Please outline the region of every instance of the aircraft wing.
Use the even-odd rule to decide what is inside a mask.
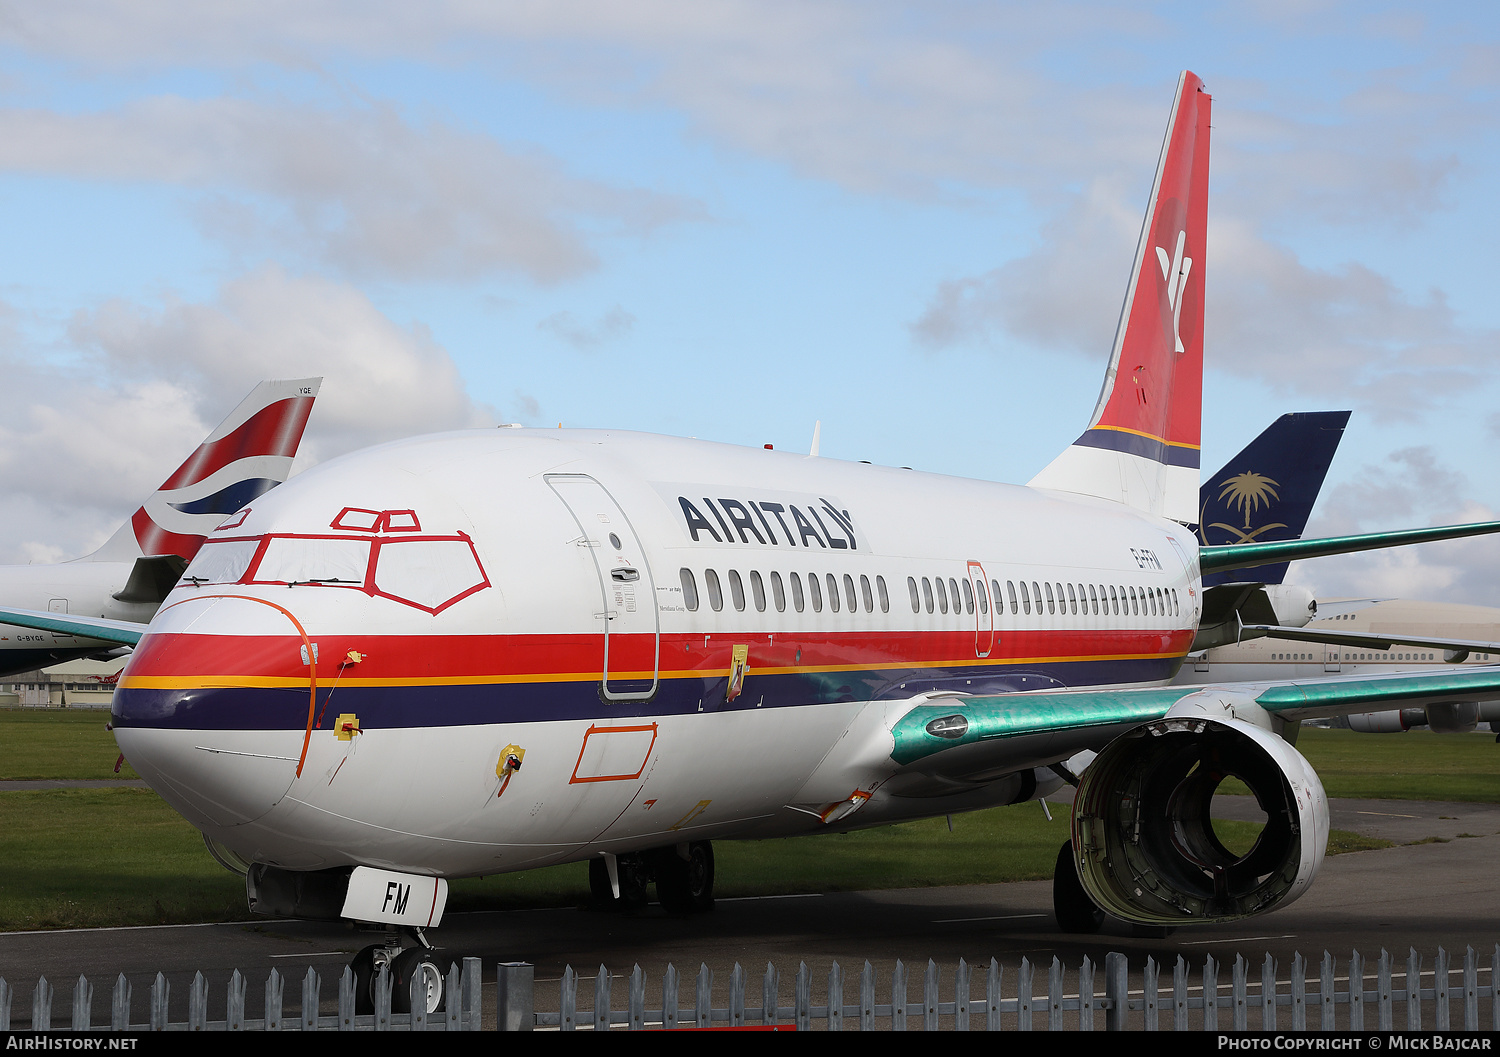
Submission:
[[[76,637],[132,646],[136,645],[147,629],[147,625],[138,622],[73,616],[63,613],[46,612],[6,607],[0,607],[0,623],[18,627],[32,628]]]
[[[1445,658],[1451,662],[1463,659],[1471,652],[1500,653],[1500,643],[1474,640],[1465,640],[1393,634],[1336,631],[1320,629],[1294,628],[1271,625],[1245,625],[1242,630],[1249,637],[1271,637],[1279,639],[1320,643],[1378,650],[1388,650],[1395,644],[1439,649],[1453,655]]]
[[[1385,674],[1375,676],[1314,678],[1255,683],[1103,690],[1021,692],[991,697],[945,697],[924,701],[901,716],[890,728],[893,745],[889,756],[899,766],[959,781],[981,782],[1006,770],[1043,765],[1085,749],[1098,749],[1128,729],[1162,719],[1180,703],[1194,697],[1212,707],[1243,714],[1258,708],[1281,720],[1293,721],[1500,697],[1500,667],[1496,666]]]

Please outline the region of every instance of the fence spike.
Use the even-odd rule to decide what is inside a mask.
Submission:
[[[1291,985],[1292,1017],[1292,1029],[1299,1032],[1307,1030],[1306,982],[1307,964],[1305,958],[1298,952],[1294,952]]]
[[[811,987],[810,970],[803,960],[800,964],[795,982],[794,1013],[794,1023],[797,1030],[802,1031],[811,1030]]]
[[[906,967],[902,960],[897,958],[893,972],[892,981],[891,1018],[892,1016],[891,1031],[907,1031],[907,976]]]
[[[705,963],[700,963],[700,969],[696,978],[695,1005],[695,1026],[702,1028],[710,1026],[712,1011],[711,1001],[712,985],[712,974]]]
[[[392,1026],[392,995],[394,982],[389,963],[379,966],[375,980],[374,1013],[374,1031],[390,1031]]]
[[[1063,969],[1059,958],[1054,954],[1049,968],[1048,977],[1048,1031],[1063,1030],[1062,1020]]]
[[[576,1031],[576,974],[571,965],[566,965],[560,983],[560,1031]]]
[[[971,996],[971,968],[964,959],[960,958],[955,976],[955,1030],[970,1031],[969,1017]]]
[[[53,1000],[53,988],[44,976],[40,976],[33,993],[32,1024],[32,1031],[43,1031],[51,1029],[51,1015]]]
[[[834,961],[830,966],[827,991],[828,1017],[827,1027],[829,1031],[842,1031],[844,1011],[844,979],[842,969],[838,962]]]
[[[992,957],[986,978],[986,998],[987,1010],[986,1031],[1000,1031],[1002,1027],[1002,981],[1003,971],[996,958]]]
[[[10,1031],[12,997],[11,987],[4,977],[0,977],[0,1031]]]
[[[663,1004],[663,1028],[669,1030],[678,1027],[680,978],[678,972],[673,964],[669,962],[664,973],[662,986]]]
[[[628,983],[628,997],[627,1026],[628,1030],[645,1030],[645,1007],[644,974],[639,964],[635,963]]]
[[[1392,960],[1388,952],[1382,948],[1377,965],[1377,983],[1376,987],[1377,1007],[1377,1023],[1379,1030],[1388,1031],[1393,1028],[1393,969]]]
[[[1124,954],[1110,951],[1105,958],[1105,999],[1109,1004],[1105,1018],[1106,1031],[1120,1031],[1126,1028],[1129,1009],[1128,962]],[[1155,991],[1156,984],[1154,963],[1148,958],[1143,996],[1143,1010],[1149,1006],[1154,1020]],[[1091,1014],[1089,1022],[1091,1028],[1093,1019]],[[1092,999],[1092,986],[1089,993]]]
[[[1467,945],[1463,969],[1463,980],[1464,996],[1463,1003],[1464,1031],[1478,1031],[1478,1008],[1477,957],[1472,945]]]
[[[762,982],[762,999],[761,1024],[776,1024],[779,1004],[779,974],[774,965],[768,960]]]
[[[875,972],[870,962],[866,960],[862,971],[860,985],[860,1031],[873,1031],[875,1015]]]
[[[170,989],[170,985],[163,973],[158,972],[153,983],[150,998],[150,1023],[152,1031],[165,1031],[168,1021],[168,1004]]]
[[[938,969],[934,960],[929,959],[924,977],[923,1012],[924,1031],[938,1031],[939,981]]]
[[[267,978],[264,991],[265,1007],[265,1030],[283,1030],[282,1018],[284,981],[279,971],[273,968]]]
[[[1261,1018],[1263,1031],[1275,1031],[1277,1024],[1277,1012],[1276,1008],[1277,998],[1276,964],[1271,954],[1267,952],[1262,963],[1261,992]]]
[[[1184,956],[1179,954],[1174,968],[1173,979],[1174,1031],[1188,1031],[1188,1006],[1187,989],[1188,967]]]
[[[239,970],[234,969],[230,978],[226,1002],[226,1031],[244,1031],[246,980]]]
[[[745,1001],[746,980],[744,971],[740,963],[736,962],[733,967],[730,978],[729,1013],[729,1023],[736,1028],[745,1025],[745,1015],[744,1011]]]
[[[1351,953],[1349,979],[1350,987],[1349,996],[1350,1018],[1350,1031],[1364,1031],[1365,992],[1364,987],[1364,958],[1357,950]]]
[[[93,987],[81,973],[74,988],[72,1008],[71,1031],[88,1031],[91,1026],[91,1012],[93,996]]]
[[[1085,955],[1079,971],[1079,1031],[1092,1031],[1094,1027],[1094,965],[1090,958]]]
[[[462,991],[465,1020],[464,1031],[478,1031],[482,1030],[481,1006],[482,964],[480,958],[466,956],[463,960],[463,978]],[[534,968],[526,986],[526,1004],[531,1007],[534,1015]],[[520,1030],[531,1030],[534,1024],[534,1016],[526,1019],[525,1027]]]
[[[340,976],[338,987],[338,1030],[343,1031],[353,1030],[356,1026],[355,1021],[356,998],[355,987],[355,979],[352,966],[346,964]]]
[[[1219,997],[1218,974],[1218,962],[1209,954],[1205,959],[1202,978],[1203,1025],[1205,1031],[1216,1031],[1218,1027],[1218,1007]]]
[[[317,1031],[320,999],[320,981],[319,976],[313,967],[309,966],[303,979],[301,1019],[302,1031]],[[419,978],[419,973],[413,979]]]
[[[445,1030],[452,1032],[462,1031],[464,1027],[464,995],[463,986],[464,972],[456,961],[450,961],[449,969],[445,979],[444,990],[445,1001],[444,1005],[446,1025]]]
[[[1236,953],[1232,972],[1231,991],[1233,1004],[1232,1017],[1232,1030],[1241,1031],[1248,1030],[1247,989],[1247,963],[1241,954]]]
[[[594,1030],[598,1032],[610,1031],[611,1015],[611,992],[612,978],[606,967],[601,963],[596,974],[593,1012]]]
[[[189,998],[188,1031],[203,1031],[207,1030],[208,1010],[208,988],[207,981],[202,972],[197,971],[190,987]]]
[[[1146,1032],[1159,1030],[1160,984],[1160,968],[1154,958],[1148,955],[1143,974],[1143,1021]],[[1124,1030],[1126,1025],[1123,1013],[1119,1018],[1117,1030]]]
[[[1334,1025],[1335,1002],[1338,998],[1337,985],[1334,984],[1334,971],[1339,965],[1330,951],[1326,947],[1323,951],[1323,964],[1319,968],[1319,981],[1317,981],[1317,1004],[1324,1010],[1319,1025],[1326,1032],[1332,1032]]]
[[[1414,947],[1409,947],[1406,971],[1406,990],[1407,1030],[1421,1030],[1421,985],[1420,956]]]
[[[1447,1031],[1451,1029],[1451,1022],[1449,1002],[1450,996],[1450,956],[1443,947],[1439,946],[1434,966],[1435,987],[1435,1028],[1440,1031]]]
[[[1027,958],[1023,956],[1018,975],[1017,1016],[1017,1031],[1032,1031],[1032,1013],[1034,1001],[1033,984],[1033,967]]]

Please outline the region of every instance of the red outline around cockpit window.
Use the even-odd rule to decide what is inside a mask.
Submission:
[[[316,583],[296,582],[299,587],[341,588],[358,590],[372,597],[382,597],[435,615],[475,593],[493,586],[471,538],[467,533],[460,531],[452,535],[434,534],[403,536],[393,539],[376,535],[346,535],[327,533],[272,533],[259,536],[245,536],[214,540],[215,544],[252,540],[259,541],[256,550],[241,577],[232,583],[247,585],[291,586],[292,582],[284,580],[262,580],[254,578],[272,539],[302,539],[358,541],[370,543],[370,553],[363,583]],[[375,578],[381,548],[388,543],[395,544],[411,542],[448,542],[460,540],[469,547],[476,568],[480,574],[480,582],[433,608],[412,600],[381,590]]]

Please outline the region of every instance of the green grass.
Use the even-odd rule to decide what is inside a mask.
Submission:
[[[106,728],[111,715],[106,710],[32,709],[0,708],[0,780],[53,779],[90,779],[139,778],[126,762],[117,775],[113,769],[120,753],[112,735]]]
[[[0,792],[0,930],[246,919],[243,881],[210,859],[197,832],[151,791],[123,788]],[[1048,879],[1067,828],[1067,809],[1055,806],[1049,823],[1037,803],[954,816],[952,834],[943,818],[844,834],[834,833],[772,841],[716,843],[718,893],[724,897]],[[1331,795],[1482,801],[1500,800],[1494,742],[1490,736],[1368,735],[1313,729],[1304,732],[1297,746],[1314,763]],[[115,750],[102,712],[0,711],[0,778],[111,778]],[[582,904],[588,898],[586,866],[572,865],[452,883],[449,907],[454,911]],[[1328,853],[1386,847],[1390,844],[1335,830]],[[1256,828],[1248,822],[1215,827],[1229,846],[1249,846]]]

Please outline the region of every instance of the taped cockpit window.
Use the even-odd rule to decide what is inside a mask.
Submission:
[[[218,584],[236,583],[242,578],[249,566],[261,541],[261,539],[247,539],[205,542],[194,557],[182,577],[183,582],[201,584],[207,583]]]
[[[489,582],[468,537],[444,539],[401,539],[381,540],[375,561],[373,584],[375,593],[424,609],[435,614],[474,592],[489,586]]]
[[[363,586],[368,572],[371,544],[369,540],[307,537],[272,537],[268,542],[265,552],[256,568],[251,582],[338,586]]]

